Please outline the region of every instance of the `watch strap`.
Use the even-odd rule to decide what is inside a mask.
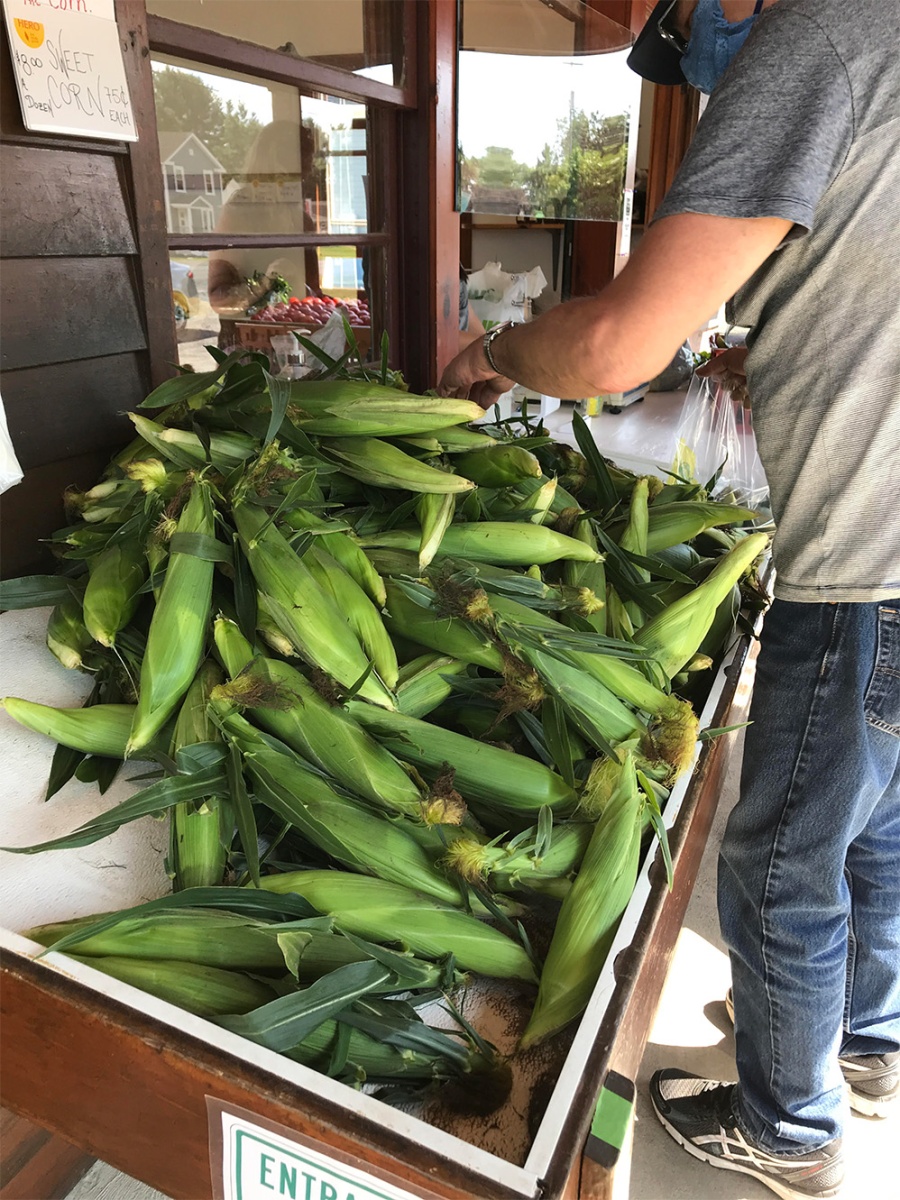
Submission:
[[[504,373],[497,365],[494,359],[491,347],[494,340],[502,333],[515,326],[520,323],[513,320],[508,320],[495,325],[485,333],[482,344],[485,356],[490,367],[498,375],[503,375]]]

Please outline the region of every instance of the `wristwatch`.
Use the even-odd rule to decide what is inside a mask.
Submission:
[[[484,353],[488,363],[492,370],[498,375],[504,375],[504,372],[500,370],[494,360],[491,349],[492,343],[500,334],[521,323],[514,320],[507,320],[497,324],[485,333],[482,343]]]

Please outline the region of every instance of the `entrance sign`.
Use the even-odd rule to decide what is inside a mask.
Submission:
[[[113,0],[4,0],[6,26],[24,124],[29,130],[115,140],[136,141],[137,136],[115,16]]]
[[[210,1104],[211,1134],[214,1117],[221,1112],[221,1188],[215,1178],[214,1192],[219,1200],[421,1200],[422,1193],[414,1194],[355,1166],[325,1153],[320,1149],[289,1135],[289,1131],[276,1132],[271,1123],[259,1124],[251,1116],[217,1104]],[[218,1165],[213,1161],[214,1177]],[[213,1148],[217,1139],[211,1138]]]

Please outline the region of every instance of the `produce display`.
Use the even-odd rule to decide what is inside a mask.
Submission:
[[[216,369],[164,382],[131,417],[136,435],[88,492],[66,496],[73,522],[52,538],[61,571],[0,584],[0,609],[52,605],[46,644],[65,667],[89,671],[94,684],[83,708],[64,710],[9,696],[1,703],[10,717],[56,741],[47,798],[74,776],[106,788],[124,763],[141,788],[63,838],[8,851],[30,853],[90,844],[143,815],[169,813],[172,894],[129,910],[30,930],[31,938],[347,1083],[383,1085],[387,1097],[466,1077],[465,1104],[489,1110],[502,1096],[508,1067],[466,1018],[460,987],[470,973],[509,981],[533,1007],[522,1048],[552,1036],[583,1012],[634,887],[644,845],[655,830],[666,850],[662,810],[674,781],[693,764],[699,730],[692,698],[732,634],[768,535],[749,528],[754,512],[710,499],[697,484],[635,476],[607,463],[576,416],[577,452],[526,421],[470,426],[483,413],[471,402],[408,394],[388,371],[292,383],[269,376],[263,356],[216,353]],[[416,1011],[438,997],[452,1016],[455,1030],[433,1028]]]
[[[285,300],[280,300],[255,309],[246,317],[251,322],[298,324],[310,326],[323,326],[335,311],[344,315],[353,327],[368,327],[371,321],[368,303],[364,300],[340,300],[326,296],[321,297],[309,296],[300,298],[292,296]]]

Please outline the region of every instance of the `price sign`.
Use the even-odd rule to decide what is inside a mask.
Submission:
[[[136,142],[137,136],[112,0],[4,0],[5,19],[16,81],[25,127],[31,130]]]

